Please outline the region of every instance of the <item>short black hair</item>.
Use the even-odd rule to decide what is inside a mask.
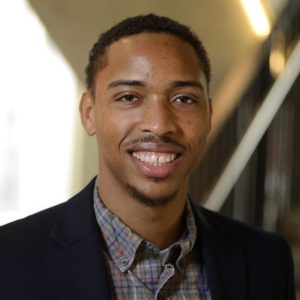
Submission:
[[[107,31],[101,34],[99,38],[89,53],[89,62],[86,68],[86,84],[87,88],[92,90],[94,85],[94,79],[97,72],[106,65],[105,53],[107,48],[113,43],[125,37],[126,37],[142,33],[165,33],[177,36],[184,41],[190,44],[194,49],[201,65],[203,67],[203,71],[206,77],[207,83],[209,83],[211,78],[211,67],[207,52],[199,38],[193,33],[189,27],[167,17],[153,14],[146,15],[141,15],[125,19],[111,28]]]

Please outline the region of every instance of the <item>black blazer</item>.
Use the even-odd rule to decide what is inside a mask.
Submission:
[[[94,180],[85,189],[65,203],[59,205],[18,221],[6,225],[0,228],[0,300],[60,300],[64,299],[77,300],[92,300],[109,299],[109,279],[107,275],[105,261],[102,251],[103,243],[99,228],[96,221],[93,208],[93,194]],[[193,205],[199,233],[198,241],[199,259],[204,259],[213,300],[272,300],[295,299],[293,280],[293,270],[290,250],[284,239],[277,235],[264,232],[202,208]]]

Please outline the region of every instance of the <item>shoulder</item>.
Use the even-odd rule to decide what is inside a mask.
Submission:
[[[0,244],[1,242],[0,254],[4,255],[7,254],[13,254],[14,251],[19,252],[21,248],[24,252],[28,248],[28,251],[32,251],[32,245],[41,247],[49,236],[50,231],[54,221],[59,213],[67,203],[63,203],[32,215],[27,217],[10,223],[0,227]]]
[[[0,227],[0,256],[5,254],[10,255],[15,251],[17,253],[31,252],[42,251],[47,252],[56,241],[50,238],[51,233],[57,222],[66,222],[67,224],[78,225],[78,219],[86,217],[87,219],[91,219],[92,213],[92,203],[91,199],[94,182],[93,180],[91,183],[76,195],[67,201],[60,204],[24,218],[5,225]]]
[[[66,202],[50,208],[25,218],[0,227],[0,299],[2,290],[22,291],[31,289],[36,296],[36,283],[39,287],[42,295],[39,299],[44,299],[46,295],[53,292],[49,276],[50,258],[59,257],[59,254],[65,249],[76,249],[77,244],[83,245],[86,240],[93,241],[93,237],[99,237],[95,233],[97,228],[93,210],[92,193],[94,185],[92,181],[86,188]],[[24,299],[32,299],[32,297],[24,297]]]
[[[54,221],[61,210],[67,204],[61,204],[28,217],[8,224],[0,227],[0,287],[0,298],[8,299],[1,293],[7,291],[8,295],[12,292],[21,292],[25,300],[31,298],[25,295],[25,291],[32,288],[33,282],[38,283],[39,287],[47,292],[44,293],[52,293],[47,290],[47,285],[41,285],[41,282],[49,282],[48,276],[44,270],[44,262],[45,258],[59,250],[59,246],[56,242],[49,238],[49,234],[51,230]],[[20,296],[18,299],[24,299]]]
[[[285,239],[279,234],[272,232],[268,232],[256,227],[225,216],[219,213],[194,205],[196,219],[198,219],[198,226],[200,231],[204,229],[209,235],[217,238],[221,238],[224,242],[238,245],[254,253],[258,252],[261,253],[274,253],[274,248],[277,253],[290,252],[289,246]]]
[[[278,234],[265,231],[255,227],[227,217],[215,212],[194,205],[194,212],[198,229],[200,245],[205,263],[210,263],[218,266],[218,271],[222,265],[225,276],[222,278],[226,281],[227,276],[232,275],[236,271],[238,275],[243,274],[249,283],[254,287],[251,291],[253,298],[276,299],[283,299],[285,294],[287,299],[294,299],[293,263],[290,248],[285,239]],[[224,270],[226,265],[226,273]]]

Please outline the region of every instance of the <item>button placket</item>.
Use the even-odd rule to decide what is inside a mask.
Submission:
[[[174,266],[171,264],[166,264],[160,278],[155,295],[155,299],[159,299],[157,298],[159,294],[163,287],[172,276],[174,275],[175,271]]]

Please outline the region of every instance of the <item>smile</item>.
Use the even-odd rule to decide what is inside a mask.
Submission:
[[[158,167],[163,166],[161,165],[167,164],[175,160],[177,155],[173,153],[164,153],[152,152],[141,151],[137,152],[132,152],[132,156],[139,160],[143,162],[145,162],[153,166]]]

